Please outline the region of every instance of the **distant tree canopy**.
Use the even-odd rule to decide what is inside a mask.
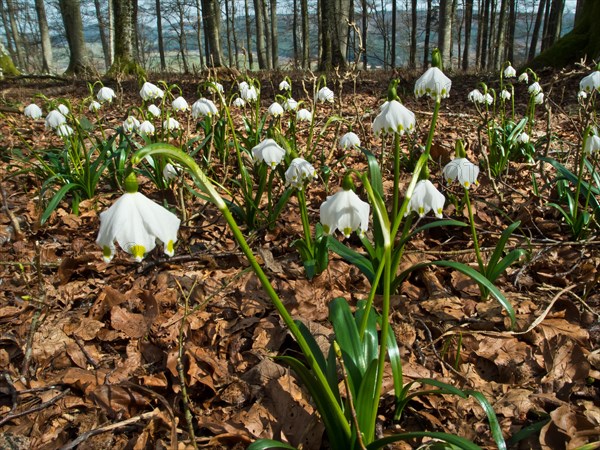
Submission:
[[[573,29],[567,34],[554,43],[551,47],[534,58],[528,65],[533,68],[546,67],[562,68],[579,61],[584,57],[588,60],[597,59],[600,55],[600,32],[597,27],[600,22],[600,0],[586,0],[583,6],[583,11]]]

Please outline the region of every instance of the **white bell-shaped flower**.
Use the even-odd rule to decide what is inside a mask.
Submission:
[[[241,98],[247,102],[251,103],[252,102],[257,101],[258,97],[258,91],[254,85],[250,85],[246,82],[242,82],[239,84],[240,94]]]
[[[534,103],[537,104],[543,104],[544,100],[544,93],[542,92],[538,92],[534,97]]]
[[[65,123],[63,123],[55,128],[56,134],[61,137],[65,138],[71,135],[74,131],[72,127]]]
[[[584,91],[590,93],[595,90],[600,90],[600,71],[596,70],[582,79],[580,82],[580,91]]]
[[[285,111],[296,111],[298,107],[298,103],[295,99],[291,98],[289,98],[285,100],[283,104],[283,107]]]
[[[500,94],[501,99],[505,101],[510,100],[512,96],[511,92],[506,89],[503,89]]]
[[[299,189],[303,188],[305,180],[309,180],[317,177],[316,171],[310,163],[302,158],[293,159],[285,173],[286,184]]]
[[[161,110],[156,105],[152,104],[148,106],[148,113],[152,115],[155,118],[160,116],[161,114]]]
[[[41,108],[36,104],[33,103],[24,108],[24,114],[25,116],[30,118],[36,120],[42,117],[43,114]]]
[[[594,134],[593,135],[589,135],[585,140],[584,148],[584,152],[589,155],[593,155],[594,154],[600,150],[600,138],[598,135]]]
[[[369,203],[363,201],[351,190],[346,190],[342,189],[335,194],[327,197],[326,201],[321,204],[320,209],[320,221],[326,234],[334,234],[336,229],[341,231],[345,237],[349,237],[353,231],[358,231],[361,235],[367,232],[370,209]]]
[[[327,87],[326,86],[322,88],[317,92],[317,100],[321,102],[326,102],[333,103],[334,101],[334,92]]]
[[[487,105],[491,105],[494,103],[494,99],[492,95],[490,93],[486,93],[483,100]]]
[[[586,92],[587,91],[580,90],[577,95],[578,101],[582,101],[586,99],[588,95]]]
[[[166,181],[170,181],[177,178],[179,175],[179,173],[173,164],[169,163],[167,163],[164,167],[162,172],[163,176]]]
[[[100,103],[96,101],[92,101],[89,106],[88,109],[90,112],[96,112],[101,108],[101,104]]]
[[[260,162],[264,162],[268,165],[273,168],[277,166],[285,156],[286,152],[282,147],[278,145],[276,141],[270,138],[268,138],[256,146],[252,148],[252,155],[254,160]]]
[[[182,96],[178,96],[180,97],[175,98],[171,104],[172,109],[176,112],[184,112],[188,110],[189,108],[188,102]]]
[[[208,89],[209,93],[217,93],[215,92],[223,93],[224,91],[223,85],[222,84],[215,81],[208,83]]]
[[[282,91],[286,91],[291,89],[291,87],[288,81],[287,80],[283,80],[279,85],[279,90]]]
[[[433,211],[437,218],[443,218],[443,210],[445,202],[445,198],[429,180],[420,180],[417,183],[409,202],[409,207],[410,211],[406,210],[405,217],[411,211],[415,211],[421,218],[430,211]]]
[[[232,105],[236,107],[241,108],[245,107],[246,103],[244,99],[240,97],[237,97],[233,100]]]
[[[396,100],[389,101],[386,101],[381,107],[380,112],[373,122],[373,130],[376,135],[384,133],[397,133],[401,135],[405,133],[412,133],[415,128],[415,116],[413,112],[406,108],[403,104]]]
[[[528,83],[529,78],[527,72],[523,72],[520,76],[519,74],[518,80],[519,82]]]
[[[150,121],[146,120],[141,123],[140,124],[137,128],[138,133],[148,135],[146,136],[151,136],[155,134],[155,127]]]
[[[140,95],[144,101],[149,101],[154,100],[158,98],[162,99],[164,95],[164,91],[154,84],[149,82],[145,82],[142,87],[140,91]]]
[[[177,240],[177,233],[181,220],[169,211],[138,192],[126,192],[107,210],[100,214],[100,229],[96,243],[102,248],[104,262],[110,262],[115,253],[115,241],[128,253],[134,256],[135,260],[140,262],[146,254],[154,249],[157,239],[164,244],[164,253],[171,257],[174,253],[174,245]]]
[[[57,105],[57,109],[59,112],[65,116],[69,115],[69,109],[66,105],[62,104]]]
[[[171,131],[176,130],[180,128],[180,123],[175,119],[171,117],[170,117],[165,120],[164,120],[162,125],[165,130]]]
[[[518,143],[526,144],[529,143],[530,139],[529,135],[525,132],[521,132],[517,137],[517,139],[516,139]]]
[[[530,94],[530,95],[534,96],[542,92],[542,90],[541,86],[538,82],[534,82],[528,87],[528,91]]]
[[[512,78],[516,77],[516,72],[515,68],[511,65],[508,65],[504,70],[504,77],[507,78]]]
[[[475,90],[470,91],[468,95],[468,100],[474,103],[483,103],[484,99],[484,95],[477,89],[473,89]]]
[[[218,110],[216,106],[212,100],[205,98],[199,98],[192,106],[192,116],[196,119],[203,117],[210,117],[218,115]]]
[[[361,144],[360,139],[354,132],[348,132],[342,136],[339,141],[339,146],[343,149],[352,149],[360,147]]]
[[[138,119],[133,116],[128,116],[122,125],[123,127],[124,132],[127,134],[131,133],[136,130],[140,125],[140,123]]]
[[[465,158],[456,158],[446,165],[443,170],[443,175],[449,184],[450,183],[457,179],[460,184],[466,188],[468,188],[473,184],[478,184],[477,178],[479,173],[479,167],[470,162]]]
[[[298,109],[296,116],[297,120],[300,121],[311,122],[312,120],[312,113],[308,110],[304,108],[303,108],[299,110]]]
[[[98,91],[97,96],[97,100],[101,103],[108,102],[110,103],[116,96],[116,95],[113,89],[109,87],[103,87]]]
[[[267,111],[268,114],[274,117],[278,117],[282,116],[284,112],[283,107],[277,102],[273,102],[269,107]]]
[[[451,89],[452,82],[438,67],[431,67],[415,82],[415,94],[418,98],[424,95],[428,95],[433,99],[444,98],[448,97]]]
[[[56,110],[51,110],[47,115],[45,119],[45,124],[46,128],[52,128],[54,129],[63,124],[66,123],[66,118],[60,111]]]

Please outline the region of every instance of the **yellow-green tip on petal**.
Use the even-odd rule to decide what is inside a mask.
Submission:
[[[135,244],[134,243],[129,249],[130,254],[135,258],[137,262],[141,262],[145,254],[145,247],[141,245]]]
[[[103,249],[103,260],[107,263],[108,263],[112,260],[113,256],[113,253],[110,247],[108,246],[104,246]]]
[[[173,240],[169,240],[165,247],[165,253],[169,256],[173,256],[174,252],[174,244]]]

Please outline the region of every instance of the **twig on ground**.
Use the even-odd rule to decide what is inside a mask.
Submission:
[[[66,389],[66,390],[62,392],[46,402],[42,403],[37,406],[24,411],[22,411],[10,414],[1,419],[0,420],[0,427],[6,423],[19,417],[38,412],[55,403],[59,400],[64,397],[69,393],[70,393],[70,389]]]
[[[14,240],[20,240],[22,236],[22,233],[19,222],[15,215],[10,209],[8,205],[7,196],[4,186],[1,186],[0,189],[2,197],[2,201],[3,207],[7,214],[11,222],[14,232]]]

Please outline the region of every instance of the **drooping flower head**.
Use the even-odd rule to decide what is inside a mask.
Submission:
[[[363,201],[350,189],[342,189],[332,196],[328,196],[326,200],[320,205],[320,221],[326,234],[334,234],[336,230],[340,230],[346,238],[350,236],[353,231],[357,231],[361,235],[367,231],[370,211],[370,207],[369,203]]]
[[[473,184],[478,184],[477,178],[479,173],[479,167],[470,162],[465,158],[456,158],[446,165],[443,170],[443,175],[449,184],[457,179],[460,184],[466,188],[468,188]]]
[[[33,103],[24,108],[24,115],[34,120],[41,118],[43,114],[41,109],[37,104]]]
[[[247,102],[251,103],[257,101],[258,97],[258,91],[254,85],[251,85],[244,81],[239,84],[240,94],[241,98]]]
[[[483,103],[484,99],[484,95],[477,89],[473,89],[475,90],[470,91],[468,95],[468,100],[474,103]]]
[[[89,106],[88,109],[90,112],[96,112],[101,108],[101,104],[100,103],[96,101],[92,101]]]
[[[145,82],[142,87],[140,91],[140,95],[144,101],[151,101],[160,98],[162,99],[164,95],[164,91],[154,84],[149,82]]]
[[[298,107],[298,102],[294,99],[290,97],[285,100],[283,104],[283,107],[285,111],[296,111]]]
[[[279,90],[282,91],[287,91],[291,90],[291,86],[287,80],[284,80],[280,82],[279,86]]]
[[[176,130],[180,128],[180,123],[175,119],[171,117],[169,117],[165,120],[164,120],[162,125],[165,130],[171,131]]]
[[[542,89],[540,84],[537,81],[533,83],[528,87],[528,93],[529,91],[530,95],[534,96],[542,92]]]
[[[61,137],[65,138],[71,135],[74,131],[72,127],[65,123],[61,124],[55,128],[56,134]]]
[[[405,216],[407,216],[410,211],[414,211],[421,217],[431,211],[433,211],[437,218],[443,218],[443,209],[445,202],[445,198],[430,181],[425,179],[417,182],[411,198],[409,202],[409,210],[406,211]]]
[[[103,87],[98,91],[97,96],[97,100],[101,103],[108,102],[110,103],[116,96],[116,95],[113,89],[109,87]]]
[[[312,113],[308,110],[304,108],[303,108],[299,110],[298,109],[296,116],[297,120],[300,121],[311,122],[312,120]]]
[[[352,149],[360,147],[361,143],[359,137],[355,133],[350,131],[345,134],[340,138],[339,142],[339,146],[343,149]]]
[[[140,123],[138,119],[133,116],[128,116],[122,125],[125,133],[128,134],[136,130],[140,125]]]
[[[155,118],[160,116],[161,114],[161,110],[156,105],[152,104],[151,103],[148,107],[148,113],[152,115]]]
[[[518,143],[526,144],[529,143],[530,139],[529,135],[525,132],[521,132],[517,137],[517,139],[516,139]]]
[[[512,95],[511,92],[506,89],[503,89],[501,92],[500,96],[502,100],[506,101],[511,99]]]
[[[594,133],[595,134],[588,135],[585,140],[584,147],[584,152],[588,155],[593,155],[598,152],[599,149],[600,151],[600,136]]]
[[[415,82],[415,94],[418,98],[426,94],[435,100],[448,97],[451,89],[452,82],[438,67],[431,67]]]
[[[503,72],[505,78],[512,78],[516,77],[516,71],[513,66],[509,64],[504,70],[504,74]]]
[[[317,100],[320,102],[326,102],[333,103],[334,101],[334,92],[326,86],[323,86],[317,93]]]
[[[66,123],[66,118],[60,111],[56,109],[49,112],[45,118],[45,122],[46,128],[56,128],[62,124]]]
[[[114,242],[117,241],[120,247],[128,253],[134,256],[136,261],[141,261],[146,254],[155,248],[157,240],[163,243],[165,255],[172,256],[174,252],[174,245],[177,240],[177,236],[180,220],[172,213],[149,199],[137,191],[137,184],[133,173],[133,179],[129,176],[126,182],[126,192],[107,210],[100,214],[100,229],[96,243],[102,248],[104,261],[108,263],[113,259],[116,250]]]
[[[149,121],[147,120],[140,123],[140,124],[137,128],[138,133],[148,135],[146,136],[151,136],[155,134],[155,128],[153,124]]]
[[[244,99],[240,97],[237,97],[233,100],[232,105],[236,107],[241,108],[245,107],[246,103]]]
[[[401,135],[405,133],[412,133],[415,128],[415,115],[401,103],[396,100],[391,100],[385,102],[381,107],[380,112],[373,122],[373,132],[377,135],[390,133],[397,133]]]
[[[65,116],[69,115],[69,109],[66,105],[62,104],[57,105],[57,109],[59,112]]]
[[[223,85],[215,81],[208,83],[208,88],[207,88],[209,93],[217,93],[215,92],[223,93],[224,91]]]
[[[267,113],[271,116],[276,117],[280,117],[283,115],[284,111],[283,107],[277,102],[273,102],[269,107]]]
[[[302,158],[294,158],[285,173],[286,185],[290,185],[298,189],[303,189],[305,182],[318,177],[317,176],[316,171],[310,163]]]
[[[192,116],[196,119],[207,116],[210,117],[218,115],[218,110],[216,106],[212,100],[205,98],[199,98],[192,106]]]
[[[183,112],[188,110],[189,106],[186,100],[182,96],[178,96],[180,97],[175,98],[171,104],[172,109],[176,112]]]
[[[600,71],[596,70],[582,79],[580,82],[580,90],[587,93],[591,93],[595,90],[600,90]]]
[[[528,83],[529,77],[527,72],[524,72],[519,75],[518,80],[519,82]]]
[[[252,148],[251,152],[254,160],[260,162],[264,162],[272,168],[276,167],[282,160],[287,152],[273,139],[269,138]]]

